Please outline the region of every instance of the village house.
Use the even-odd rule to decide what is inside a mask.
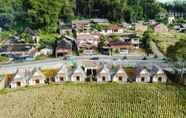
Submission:
[[[23,57],[24,57],[25,61],[28,56],[29,58],[34,56],[37,51],[37,50],[34,45],[35,44],[28,44],[21,40],[20,37],[16,36],[11,36],[13,37],[9,37],[9,38],[3,45],[3,49],[1,53],[5,54],[10,57],[15,58],[13,59],[18,60],[22,58]]]
[[[124,32],[124,28],[123,25],[117,25],[114,24],[110,25],[104,25],[106,26],[103,25],[100,33],[105,35],[114,34],[122,34]]]
[[[77,66],[77,67],[73,72],[71,76],[71,81],[74,82],[85,82],[86,80],[86,74],[80,65]]]
[[[72,42],[68,40],[65,38],[62,39],[58,41],[57,40],[57,45],[55,53],[56,53],[56,57],[64,56],[69,55],[71,55],[73,50],[72,51],[73,46]]]
[[[63,65],[59,70],[55,78],[55,82],[65,82],[70,81],[69,70],[66,65]]]
[[[97,78],[97,82],[100,83],[113,81],[111,79],[111,73],[109,72],[111,72],[109,68],[105,65],[103,65],[103,67],[98,71]]]
[[[163,83],[167,82],[167,75],[166,74],[160,67],[154,66],[152,70],[152,82],[158,82]]]
[[[120,65],[117,70],[113,77],[113,82],[124,83],[126,83],[128,80],[128,75],[127,74],[121,65]]]
[[[91,27],[91,21],[89,20],[75,20],[73,21],[72,22],[72,29],[75,29],[78,33],[81,32],[85,32],[83,33],[88,32],[89,32]]]
[[[126,50],[127,48],[127,50],[138,49],[140,44],[139,38],[121,38],[121,39],[114,41],[110,41],[108,45],[111,49],[116,49],[120,51],[118,52],[122,52],[122,50]]]
[[[77,44],[78,50],[84,54],[92,54],[96,52],[96,50],[98,47],[99,40],[100,36],[96,34],[80,34],[78,35],[77,36],[76,42]]]
[[[137,67],[136,70],[136,82],[139,83],[137,82],[142,82],[149,83],[151,81],[151,77],[150,73],[146,68],[142,67]]]
[[[10,87],[13,88],[24,87],[28,85],[29,83],[28,82],[33,72],[33,69],[29,69],[21,68],[19,70],[18,68],[15,74],[15,75],[10,83]]]
[[[43,74],[39,68],[37,68],[33,69],[33,71],[32,75],[29,79],[29,85],[38,85],[45,84],[46,78],[44,74]]]

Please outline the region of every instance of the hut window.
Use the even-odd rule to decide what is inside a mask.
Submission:
[[[16,82],[16,84],[19,88],[21,86],[21,82]]]
[[[122,79],[122,76],[119,76],[119,81],[122,81],[123,77]]]
[[[64,77],[60,77],[60,81],[64,81]]]
[[[162,77],[159,77],[158,80],[160,83],[162,81]]]
[[[144,82],[145,80],[145,78],[143,76],[141,79],[141,82]]]
[[[78,75],[76,78],[77,81],[80,81],[80,77]]]
[[[102,78],[102,81],[105,81],[106,79],[106,77],[104,75]]]
[[[36,81],[35,79],[35,83],[38,84],[41,82],[37,79]]]

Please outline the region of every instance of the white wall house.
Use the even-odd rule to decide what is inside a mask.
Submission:
[[[68,72],[69,74],[69,72],[68,68],[64,65],[63,65],[58,72],[55,78],[55,82],[63,82],[70,81],[70,78]]]
[[[78,66],[75,70],[71,76],[71,81],[74,82],[85,82],[86,77],[86,73],[84,71],[81,66],[78,65]]]
[[[33,69],[18,69],[15,75],[10,83],[10,87],[13,88],[23,87],[29,84],[28,83],[29,78],[31,75],[33,71]]]
[[[116,73],[114,74],[113,79],[114,82],[125,83],[128,81],[128,76],[126,72],[125,71],[122,66],[119,66],[119,67]]]
[[[34,71],[32,75],[29,80],[29,85],[38,85],[45,84],[46,77],[45,76],[40,70],[41,69],[36,68],[38,69],[34,69]]]
[[[167,82],[167,76],[165,72],[160,68],[156,67],[153,67],[152,74],[152,82],[158,82],[163,83]]]
[[[142,69],[138,69],[136,72],[136,82],[143,82],[147,83],[150,82],[150,73],[147,69],[143,68]]]
[[[98,83],[107,82],[111,81],[111,74],[109,68],[107,68],[104,64],[104,66],[100,71],[97,76],[97,81]]]
[[[123,26],[119,25],[109,25],[111,26],[106,26],[106,27],[102,29],[100,33],[103,34],[120,34],[124,32],[124,30]]]

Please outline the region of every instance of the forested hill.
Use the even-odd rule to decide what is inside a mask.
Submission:
[[[72,19],[79,18],[99,17],[103,18],[107,18],[114,22],[118,22],[123,21],[132,22],[138,20],[149,19],[156,18],[160,14],[166,13],[166,11],[160,3],[155,0],[0,0],[0,26],[4,29],[8,29],[21,30],[28,26],[36,30],[39,29],[45,30],[49,32],[56,32],[58,28],[58,23],[59,19],[67,20],[67,21]]]

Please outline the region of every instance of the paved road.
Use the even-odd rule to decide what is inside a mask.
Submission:
[[[55,59],[51,59],[40,61],[36,61],[20,63],[11,64],[1,65],[0,68],[0,72],[1,74],[8,73],[12,73],[16,72],[17,68],[33,68],[37,67],[42,68],[57,68],[66,63],[70,63],[68,62],[73,61],[77,63],[81,63],[81,62],[89,60],[92,57],[88,56],[81,56],[79,57],[75,56],[71,56],[68,61],[64,60],[60,58]],[[120,63],[126,66],[134,66],[138,64],[149,66],[153,65],[154,64],[161,66],[163,68],[167,69],[171,69],[170,65],[164,61],[159,59],[155,59],[141,60],[133,58],[125,60],[119,59],[122,57],[103,56],[99,56],[99,60],[93,60],[96,62],[104,62],[112,64],[118,64]],[[94,57],[96,56],[91,56]],[[114,60],[117,59],[119,60]]]

